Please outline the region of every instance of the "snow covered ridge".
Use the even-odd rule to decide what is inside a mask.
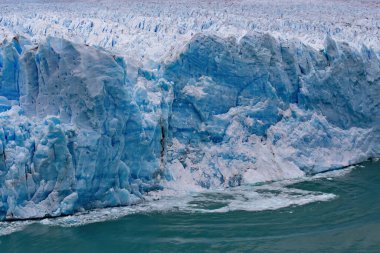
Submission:
[[[195,36],[175,59],[152,70],[141,68],[100,48],[78,44],[52,37],[36,46],[22,36],[3,43],[1,47],[0,128],[0,219],[22,219],[64,215],[87,209],[133,204],[143,200],[144,193],[159,189],[191,191],[204,188],[230,187],[242,184],[296,177],[349,165],[380,155],[380,60],[373,50],[363,46],[359,52],[345,43],[337,43],[328,37],[325,42],[325,50],[318,51],[298,41],[282,41],[263,33],[252,33],[239,40],[201,34]]]

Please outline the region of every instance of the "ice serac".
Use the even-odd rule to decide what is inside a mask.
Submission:
[[[359,50],[327,37],[324,50],[318,51],[298,41],[276,39],[268,34],[251,33],[239,39],[200,34],[193,37],[176,58],[166,63],[151,63],[152,69],[141,68],[102,49],[73,43],[63,39],[48,38],[46,42],[34,45],[19,37],[2,45],[0,107],[0,219],[21,219],[64,215],[87,209],[132,204],[142,200],[144,193],[164,187],[171,187],[178,190],[192,190],[196,188],[232,187],[237,185],[295,177],[350,165],[380,155],[380,62],[376,52],[364,46]]]
[[[99,49],[74,44],[65,40],[50,37],[46,42],[23,52],[14,52],[7,45],[3,50],[3,54],[13,53],[14,70],[3,68],[3,84],[1,91],[8,99],[18,100],[19,104],[2,113],[0,117],[1,124],[0,137],[1,142],[0,175],[0,218],[15,219],[62,215],[85,209],[131,204],[139,201],[144,192],[158,187],[156,180],[161,176],[161,139],[164,126],[161,122],[161,99],[156,106],[148,100],[142,105],[135,102],[144,99],[142,94],[136,95],[126,76],[126,71],[124,61]],[[142,106],[147,110],[157,110],[157,117],[146,118],[140,111]],[[14,83],[10,85],[9,76],[13,77]],[[12,70],[16,78],[11,75]]]
[[[345,43],[337,43],[328,36],[325,41],[325,49],[320,51],[311,48],[298,41],[278,40],[267,34],[252,33],[238,40],[234,38],[226,39],[201,34],[193,38],[178,58],[167,66],[164,74],[165,78],[174,82],[174,98],[169,125],[169,129],[173,140],[171,160],[172,169],[180,180],[183,171],[190,169],[194,180],[205,187],[220,185],[232,186],[244,182],[253,182],[299,176],[303,172],[314,173],[345,166],[362,161],[370,157],[379,156],[380,98],[380,76],[379,59],[374,51],[363,46],[362,50],[358,51],[350,47]]]

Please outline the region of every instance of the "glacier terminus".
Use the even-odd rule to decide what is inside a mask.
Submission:
[[[273,28],[258,18],[252,21],[247,18],[250,4],[254,5],[257,1],[247,1],[239,11],[243,14],[235,19],[242,22],[233,23],[230,18],[237,13],[224,12],[224,2],[215,15],[227,23],[218,23],[199,7],[189,8],[186,13],[164,5],[143,11],[140,3],[135,2],[129,7],[141,10],[133,16],[112,16],[113,10],[103,9],[95,18],[90,2],[83,2],[84,16],[71,12],[72,4],[56,3],[73,17],[53,19],[55,12],[52,4],[48,4],[50,12],[39,12],[38,1],[21,21],[4,12],[18,6],[5,2],[0,24],[3,28],[0,58],[0,221],[61,216],[97,208],[131,205],[143,201],[145,193],[167,189],[187,191],[228,187],[294,178],[340,168],[380,156],[380,62],[379,37],[371,39],[364,36],[349,40],[353,34],[361,31],[348,26],[347,30],[310,21],[315,26],[307,27],[289,18],[283,23],[274,22]],[[263,15],[289,15],[285,7],[281,14],[259,12]],[[156,19],[150,14],[156,9]],[[170,17],[177,25],[170,25]],[[301,37],[309,31],[309,38]]]

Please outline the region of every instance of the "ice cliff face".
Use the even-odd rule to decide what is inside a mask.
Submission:
[[[71,213],[75,210],[135,203],[145,191],[159,187],[155,181],[160,177],[163,166],[160,158],[162,133],[166,127],[161,117],[168,114],[163,107],[165,103],[164,98],[152,101],[148,100],[135,84],[128,83],[124,62],[100,49],[76,45],[61,39],[49,38],[46,42],[36,47],[22,46],[18,38],[4,45],[2,51],[2,84],[0,90],[5,109],[13,104],[11,109],[1,114],[1,141],[0,182],[1,188],[0,217],[5,218],[19,218],[52,216]],[[153,110],[152,117],[144,118]],[[139,111],[144,110],[145,114]]]
[[[279,40],[267,34],[252,33],[239,39],[200,34],[193,37],[178,56],[168,62],[153,65],[151,69],[141,68],[100,48],[72,43],[67,40],[49,37],[45,42],[35,45],[22,37],[4,42],[1,48],[0,125],[0,219],[20,219],[64,215],[87,209],[132,204],[142,200],[144,192],[164,188],[175,188],[181,190],[193,190],[197,188],[230,187],[242,184],[295,177],[349,165],[380,155],[380,60],[374,51],[363,46],[361,51],[327,37],[324,50],[318,51],[298,41]]]
[[[190,168],[195,181],[206,187],[216,184],[232,186],[238,184],[242,181],[255,182],[262,180],[274,180],[286,177],[299,175],[299,169],[312,173],[345,166],[373,156],[379,156],[379,124],[380,78],[379,59],[373,51],[364,47],[360,53],[343,43],[337,43],[327,36],[324,51],[316,51],[299,42],[278,41],[269,35],[261,34],[252,34],[237,41],[233,39],[227,40],[212,36],[196,36],[177,60],[166,67],[164,77],[174,83],[174,97],[171,116],[169,120],[170,133],[174,140],[172,162],[175,166],[174,171]]]

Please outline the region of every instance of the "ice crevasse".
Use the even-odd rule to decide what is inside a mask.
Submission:
[[[155,64],[152,68],[142,68],[101,48],[76,44],[63,39],[51,37],[36,46],[20,36],[1,44],[0,68],[0,220],[50,217],[70,214],[89,209],[133,204],[143,200],[145,192],[167,188],[187,190],[198,188],[233,187],[245,183],[252,183],[296,177],[342,167],[380,156],[380,62],[378,53],[364,46],[359,50],[327,36],[324,49],[319,51],[296,40],[281,40],[264,33],[251,33],[239,39],[200,34],[194,36],[174,59]]]

